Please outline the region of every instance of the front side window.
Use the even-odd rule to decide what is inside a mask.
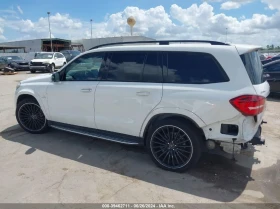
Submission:
[[[100,71],[104,64],[103,62],[104,54],[105,53],[89,53],[91,54],[86,54],[82,56],[75,60],[66,67],[64,72],[63,73],[63,79],[61,80],[68,81],[93,81],[100,80],[101,71],[100,73]]]
[[[194,84],[204,84],[224,82],[228,82],[229,78],[228,77],[218,62],[211,54],[204,53],[190,52],[167,52],[167,74],[164,79],[166,83],[171,83]]]
[[[110,61],[110,65],[109,70],[107,76],[107,80],[110,81],[135,82],[140,82],[141,80],[142,71],[144,66],[144,61],[146,56],[146,52],[111,52],[109,57]]]

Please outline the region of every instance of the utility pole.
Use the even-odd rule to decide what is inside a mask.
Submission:
[[[91,40],[92,38],[92,24],[93,20],[91,19],[90,18],[91,26]]]
[[[227,34],[228,28],[226,28],[226,43],[227,41]]]
[[[49,15],[50,17],[50,12],[47,12],[48,16],[49,30],[50,37],[51,47],[51,51],[53,52],[52,42],[51,31],[50,24],[50,20]]]

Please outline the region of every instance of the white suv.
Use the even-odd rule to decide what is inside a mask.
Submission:
[[[30,78],[19,83],[16,92],[16,117],[21,127],[28,132],[36,134],[44,132],[50,127],[79,134],[85,135],[125,144],[146,146],[152,158],[159,167],[174,171],[182,171],[194,165],[198,160],[206,144],[210,148],[223,143],[244,144],[254,139],[254,144],[259,144],[260,128],[264,111],[266,98],[269,93],[269,86],[267,82],[262,82],[262,65],[257,51],[259,47],[240,45],[229,45],[224,43],[207,41],[194,41],[186,44],[170,44],[175,41],[158,41],[158,43],[147,41],[134,45],[110,46],[102,45],[77,57],[54,74]],[[193,41],[178,41],[179,42],[191,42]]]
[[[61,53],[57,52],[40,52],[35,54],[35,58],[34,59],[30,61],[29,65],[30,71],[31,73],[35,73],[37,71],[46,71],[52,73],[56,68],[60,68],[61,67],[67,63],[65,56]]]

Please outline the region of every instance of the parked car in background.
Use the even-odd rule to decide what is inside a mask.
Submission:
[[[64,51],[60,51],[65,57],[67,61],[68,62],[74,58],[75,57],[79,55],[80,53],[81,55],[81,52],[76,50],[62,50]]]
[[[8,66],[8,64],[7,60],[1,57],[0,58],[0,70],[1,70]]]
[[[276,61],[271,62],[267,64],[263,65],[263,78],[264,82],[266,80],[270,85],[270,92],[273,93],[280,93],[280,60],[276,60]]]
[[[260,138],[262,121],[264,113],[266,98],[269,93],[269,84],[262,81],[262,67],[258,52],[259,47],[244,45],[231,45],[219,42],[205,41],[168,41],[156,41],[148,45],[138,44],[147,42],[135,42],[128,46],[119,46],[101,45],[78,56],[55,73],[31,78],[20,82],[15,93],[16,113],[17,120],[21,127],[28,132],[35,134],[44,133],[50,127],[74,133],[131,145],[142,145],[146,147],[152,159],[159,167],[173,171],[182,171],[195,165],[201,156],[202,151],[220,146],[225,147],[239,145],[249,142],[255,145],[264,143]],[[172,42],[194,42],[191,44],[168,44]],[[124,43],[113,43],[117,45]]]
[[[15,70],[29,70],[29,65],[28,61],[24,60],[22,57],[18,56],[2,56],[2,58],[6,59],[7,63],[8,63],[8,67],[10,67],[14,69]]]
[[[56,52],[41,52],[35,54],[35,58],[30,61],[29,65],[30,71],[31,73],[35,73],[37,71],[50,72],[50,73],[54,72],[55,69],[61,67],[67,63],[66,59],[62,53]]]
[[[277,55],[272,57],[268,57],[264,60],[261,61],[263,65],[264,65],[273,61],[280,60],[280,54]]]
[[[262,61],[266,59],[266,56],[262,54],[260,56],[260,60]]]

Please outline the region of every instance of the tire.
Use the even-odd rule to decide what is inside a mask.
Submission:
[[[48,129],[48,122],[45,116],[38,103],[35,99],[25,99],[21,101],[17,104],[16,111],[16,118],[20,126],[26,131],[33,134],[38,134],[46,132]]]
[[[36,70],[30,70],[31,73],[36,73]]]
[[[66,61],[65,63],[64,61],[63,66],[66,65]]]
[[[54,64],[50,64],[52,65],[49,65],[49,73],[53,73],[55,69],[55,65]]]
[[[202,147],[202,138],[199,133],[196,127],[193,126],[193,125],[176,120],[172,119],[166,119],[158,122],[152,126],[149,131],[146,139],[146,143],[149,153],[156,165],[163,169],[171,171],[182,172],[194,166],[198,161],[200,159]]]

